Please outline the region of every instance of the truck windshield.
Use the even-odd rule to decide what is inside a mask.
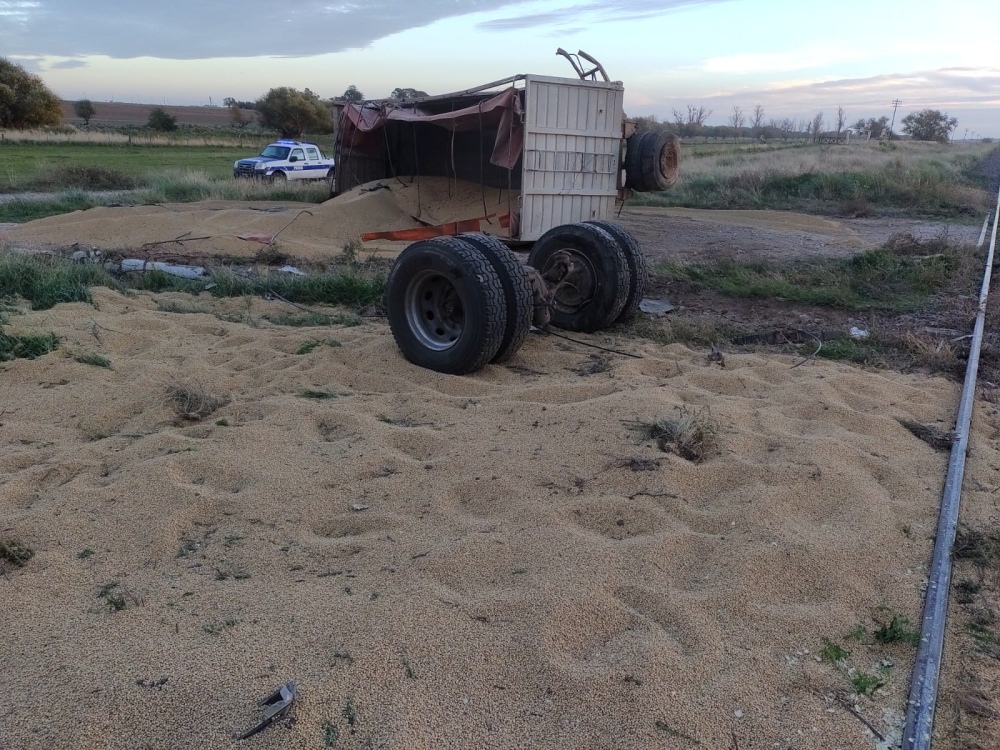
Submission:
[[[274,145],[269,145],[261,152],[259,156],[267,158],[284,160],[287,159],[290,149],[289,147],[286,147]]]

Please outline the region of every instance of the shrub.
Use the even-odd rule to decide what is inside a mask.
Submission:
[[[61,102],[52,91],[47,88],[40,77],[29,73],[20,66],[10,62],[5,58],[0,57],[0,128],[23,129],[59,124],[62,118]]]
[[[178,127],[176,118],[168,113],[162,107],[156,107],[151,110],[148,118],[147,125],[150,129],[163,132],[175,131]]]

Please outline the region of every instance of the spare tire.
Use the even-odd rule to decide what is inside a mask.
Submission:
[[[646,259],[638,243],[628,231],[618,224],[608,221],[592,221],[586,223],[599,227],[613,237],[624,254],[629,270],[629,290],[623,309],[614,322],[618,323],[627,321],[637,314],[641,302],[644,297],[648,278],[648,271]]]
[[[628,139],[626,157],[626,186],[638,192],[665,191],[674,186],[678,180],[678,174],[680,158],[680,143],[678,138],[669,131],[650,131]]]
[[[418,366],[450,374],[465,374],[480,369],[496,355],[502,343],[507,319],[507,310],[500,278],[483,252],[466,242],[448,237],[416,242],[404,250],[393,265],[387,281],[386,298],[387,314],[392,334],[404,357]]]
[[[495,237],[481,233],[466,233],[458,235],[458,239],[464,241],[480,250],[490,263],[500,279],[507,311],[506,323],[500,347],[491,361],[495,363],[506,362],[520,349],[530,332],[533,314],[533,295],[526,269],[517,256],[502,242]]]
[[[626,174],[625,187],[640,192],[645,192],[641,178],[641,164],[639,156],[642,150],[642,144],[652,133],[647,131],[642,133],[635,134],[626,140],[626,150],[624,162]]]
[[[555,227],[544,234],[534,245],[529,256],[529,264],[539,271],[551,290],[551,322],[557,327],[573,331],[594,332],[610,326],[621,313],[629,293],[629,265],[622,250],[612,236],[598,226],[582,223]]]

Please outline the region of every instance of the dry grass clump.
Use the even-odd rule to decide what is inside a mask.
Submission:
[[[695,410],[683,406],[677,408],[677,416],[669,419],[661,419],[645,426],[648,438],[655,440],[660,449],[666,452],[670,452],[695,463],[701,463],[717,450],[718,423],[712,418],[708,407]]]
[[[946,452],[950,450],[955,439],[954,432],[942,430],[932,425],[927,425],[903,419],[896,420],[916,437],[924,441],[933,448],[938,451]]]
[[[183,419],[193,421],[199,421],[208,417],[216,410],[230,403],[230,398],[223,396],[217,396],[208,392],[204,385],[196,381],[175,381],[168,386],[167,391],[169,399],[173,404],[176,413]]]
[[[907,332],[899,339],[903,347],[911,356],[916,364],[928,367],[935,371],[952,371],[957,369],[961,363],[959,359],[955,343],[949,340],[938,339],[912,332]]]
[[[17,540],[11,539],[0,540],[0,572],[5,572],[7,568],[19,568],[24,567],[27,563],[35,554],[34,550]]]

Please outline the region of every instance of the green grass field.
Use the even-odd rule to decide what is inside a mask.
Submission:
[[[59,172],[69,167],[99,167],[126,175],[140,185],[145,184],[157,173],[165,171],[198,171],[215,178],[231,178],[233,161],[255,155],[269,142],[266,138],[260,141],[248,139],[245,146],[141,145],[128,145],[89,143],[57,143],[4,141],[0,147],[0,192],[13,192],[48,189],[55,182]]]

